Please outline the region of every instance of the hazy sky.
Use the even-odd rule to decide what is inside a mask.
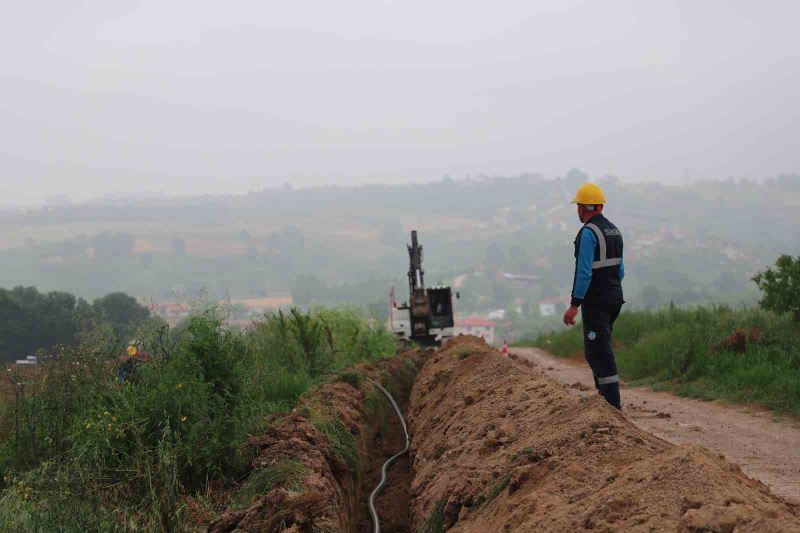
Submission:
[[[446,0],[228,1],[34,1],[7,3],[0,24],[0,204],[26,203],[63,193],[76,200],[117,192],[162,191],[167,193],[240,192],[288,182],[301,186],[326,183],[403,182],[482,174],[509,174],[535,170],[551,177],[576,166],[596,176],[612,172],[628,180],[740,176],[759,177],[800,170],[800,47],[797,37],[800,1],[484,1]]]

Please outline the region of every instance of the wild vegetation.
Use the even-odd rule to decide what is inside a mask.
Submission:
[[[215,514],[235,502],[210,498],[214,488],[235,485],[246,471],[250,452],[242,447],[247,436],[263,428],[266,415],[290,410],[305,391],[339,370],[358,361],[392,355],[395,341],[389,333],[368,324],[356,311],[347,309],[319,309],[312,312],[293,311],[268,315],[243,332],[227,329],[217,309],[196,313],[181,330],[170,332],[163,327],[140,332],[143,348],[152,357],[149,363],[140,365],[128,381],[118,386],[115,371],[116,343],[101,334],[73,348],[65,348],[34,374],[7,371],[15,395],[3,405],[0,438],[0,469],[3,475],[3,490],[0,494],[0,523],[12,531],[66,531],[181,530],[192,526],[192,512]],[[292,471],[263,474],[290,478],[298,473]]]
[[[789,315],[751,308],[736,309],[721,305],[683,309],[671,306],[654,311],[626,311],[621,314],[614,328],[615,349],[620,374],[628,383],[648,385],[658,390],[667,390],[682,395],[704,399],[724,399],[729,401],[759,404],[776,411],[800,417],[800,325]],[[583,333],[580,327],[540,337],[531,343],[562,357],[583,356]]]

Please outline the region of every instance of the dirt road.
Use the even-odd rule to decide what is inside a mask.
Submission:
[[[800,504],[800,424],[775,420],[769,412],[677,397],[667,393],[660,393],[637,387],[623,387],[622,396],[626,417],[642,429],[675,444],[696,444],[723,455],[729,460],[740,465],[746,474],[767,484],[774,493]],[[511,348],[511,352],[532,362],[548,375],[562,383],[573,393],[583,396],[595,395],[591,373],[586,364],[579,361],[560,359],[536,348]]]

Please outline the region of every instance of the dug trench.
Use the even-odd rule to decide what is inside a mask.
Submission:
[[[698,446],[675,446],[638,428],[599,397],[579,398],[569,394],[561,385],[530,366],[526,361],[505,357],[475,337],[459,337],[449,342],[442,350],[426,358],[413,387],[409,418],[412,434],[412,532],[592,531],[666,531],[755,532],[800,531],[800,508],[771,493],[765,485],[746,476],[738,466]]]
[[[291,413],[271,417],[264,432],[249,439],[245,447],[257,450],[248,477],[229,494],[230,507],[210,523],[208,530],[214,532],[246,531],[251,532],[372,532],[372,527],[367,502],[370,493],[379,480],[382,463],[405,447],[405,435],[391,406],[381,391],[369,381],[374,380],[387,389],[402,409],[407,406],[414,379],[422,363],[424,352],[408,351],[393,357],[347,369],[324,384],[305,394]],[[386,488],[376,502],[383,533],[406,532],[411,528],[409,490],[411,479],[407,454],[392,466]]]

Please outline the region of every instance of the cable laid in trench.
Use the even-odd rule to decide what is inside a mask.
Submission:
[[[384,394],[391,404],[396,414],[399,419],[405,435],[405,448],[387,460],[383,465],[381,471],[381,479],[379,483],[371,493],[369,499],[369,508],[372,520],[374,533],[380,533],[380,521],[375,506],[375,500],[385,486],[387,479],[387,471],[396,460],[409,451],[410,447],[410,441],[406,423],[402,414],[397,404],[389,392],[383,386],[368,377],[367,380],[374,385]]]

